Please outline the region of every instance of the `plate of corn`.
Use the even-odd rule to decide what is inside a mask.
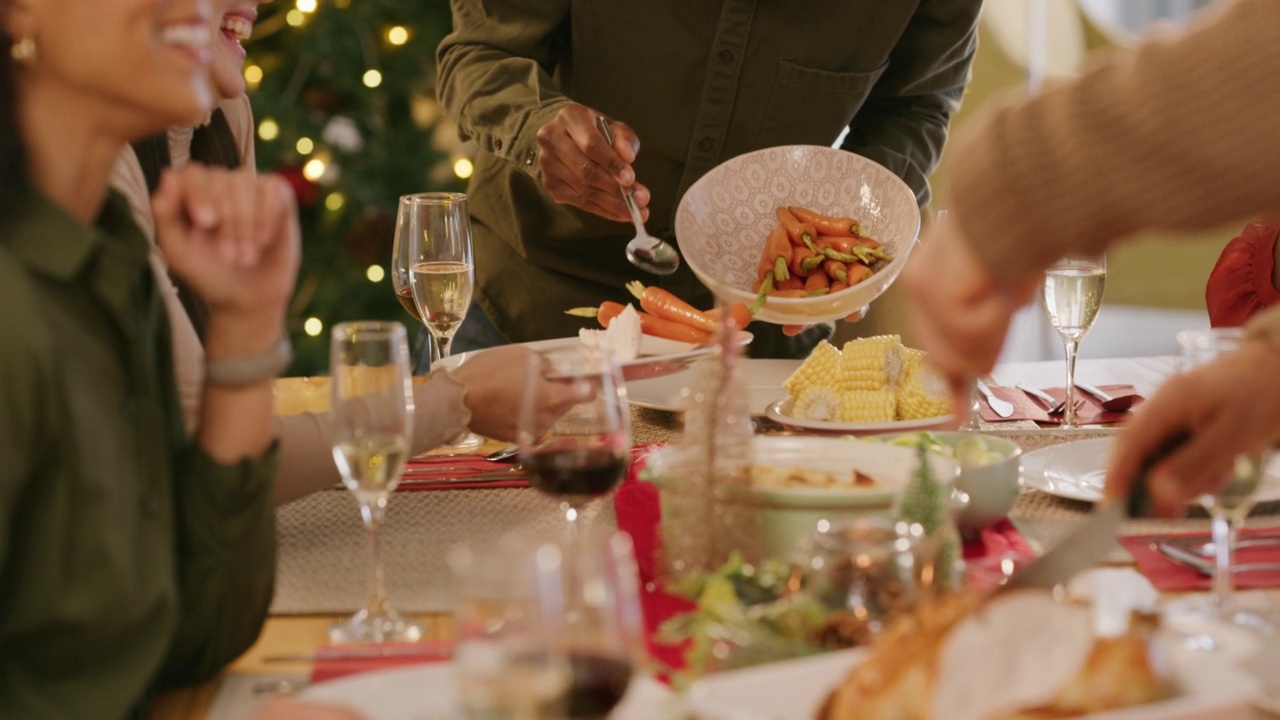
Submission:
[[[945,380],[928,364],[923,351],[905,346],[896,334],[849,340],[840,349],[823,340],[782,385],[788,396],[773,403],[766,409],[766,416],[782,425],[820,432],[835,432],[853,434],[944,427],[952,421],[949,392]]]

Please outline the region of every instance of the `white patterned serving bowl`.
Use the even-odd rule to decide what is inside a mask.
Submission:
[[[733,158],[712,169],[689,188],[676,210],[675,231],[683,257],[700,281],[725,301],[749,304],[756,298],[752,288],[767,235],[778,223],[774,209],[779,205],[802,206],[825,214],[855,217],[870,236],[880,242],[894,260],[861,283],[840,292],[812,298],[768,298],[754,319],[781,324],[809,324],[840,319],[877,299],[896,280],[916,242],[920,228],[920,214],[913,191],[902,180],[878,163],[847,151],[822,146],[796,145],[767,148]]]

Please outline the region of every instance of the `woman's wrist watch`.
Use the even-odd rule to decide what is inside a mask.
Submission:
[[[270,351],[259,355],[206,360],[206,382],[219,387],[240,387],[276,378],[292,363],[294,357],[291,344],[287,335],[283,334]]]

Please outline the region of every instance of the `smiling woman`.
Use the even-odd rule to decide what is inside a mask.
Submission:
[[[209,75],[217,24],[206,0],[0,0],[0,163],[5,184],[0,223],[0,456],[0,656],[0,717],[33,719],[141,717],[151,689],[210,677],[255,640],[270,600],[273,575],[271,373],[205,382],[199,432],[189,440],[181,428],[163,304],[147,267],[148,245],[120,198],[107,192],[113,162],[128,142],[208,113],[215,97]],[[298,243],[291,196],[282,182],[191,167],[163,178],[154,210],[171,266],[205,298],[210,310],[207,344],[211,361],[258,367],[276,346],[297,263]]]

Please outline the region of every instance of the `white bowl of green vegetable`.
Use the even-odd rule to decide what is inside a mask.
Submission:
[[[955,460],[960,468],[954,486],[968,496],[968,502],[957,518],[957,524],[962,531],[978,531],[1007,516],[1014,504],[1019,492],[1019,460],[1022,450],[1017,444],[999,437],[969,432],[947,432],[925,431],[861,437],[862,440],[879,440],[890,444],[913,447],[922,440],[930,451],[937,455]]]

